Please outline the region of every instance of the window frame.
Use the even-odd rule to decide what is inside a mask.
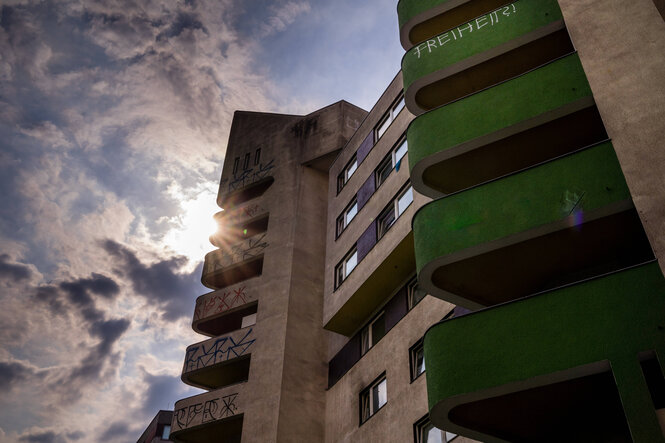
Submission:
[[[235,174],[237,173],[239,165],[240,157],[235,157],[234,162],[233,170],[232,173]]]
[[[383,135],[384,135],[400,113],[405,107],[405,97],[402,90],[398,96],[392,103],[389,108],[386,112],[381,118],[375,127],[373,132],[374,134],[374,143],[378,142]]]
[[[255,166],[259,165],[261,153],[261,148],[257,148],[255,152],[254,161],[254,166]]]
[[[358,207],[357,195],[352,198],[352,199],[342,212],[337,218],[336,223],[336,240],[340,236],[358,214]],[[347,222],[347,217],[351,210],[355,205],[355,212],[351,218]]]
[[[359,265],[358,258],[358,253],[357,246],[355,243],[353,246],[335,268],[335,289],[338,289],[341,285],[355,269]],[[355,265],[348,271],[348,264],[353,256],[355,256]]]
[[[382,184],[386,182],[393,170],[401,159],[408,154],[408,142],[405,133],[398,140],[385,157],[378,165],[374,172],[375,180],[375,188],[378,189]],[[406,144],[406,150],[398,160],[397,156],[397,151]]]
[[[387,404],[388,400],[387,390],[387,383],[386,372],[384,372],[359,393],[359,426],[365,423]],[[380,386],[385,383],[385,401],[377,407],[374,404],[374,392],[380,390]],[[367,415],[365,415],[365,409],[368,408]]]
[[[458,435],[448,431],[445,431],[435,427],[431,422],[429,415],[430,414],[426,414],[413,425],[414,433],[414,443],[427,443],[426,435],[428,435],[431,429],[436,429],[440,431],[441,435],[441,439],[442,443],[447,443],[451,442],[456,439]]]
[[[243,162],[243,170],[246,170],[249,166],[251,155],[250,153],[246,153]]]
[[[400,217],[413,203],[414,198],[413,195],[413,188],[410,182],[406,182],[408,183],[400,189],[400,190],[387,206],[380,212],[377,218],[377,242],[382,238],[397,221]],[[400,200],[411,190],[411,199],[400,213]],[[390,214],[394,217],[388,226],[383,221],[390,219]]]
[[[357,155],[355,153],[345,166],[338,176],[337,181],[337,193],[339,194],[346,185],[350,179],[358,169]]]
[[[425,339],[421,338],[409,348],[410,377],[410,381],[413,382],[423,374],[424,374],[426,370],[426,366],[424,356],[424,340]],[[418,362],[418,354],[422,354],[422,359],[421,363]]]
[[[424,289],[420,288],[418,283],[417,276],[414,276],[407,284],[407,307],[408,311],[412,310],[419,303],[428,295]],[[419,291],[423,292],[422,296],[418,298],[414,295]]]
[[[376,315],[361,329],[360,336],[360,351],[361,357],[363,356],[371,349],[387,334],[385,320],[385,311],[383,310]],[[380,321],[384,322],[383,323],[383,334],[378,338],[374,338],[374,330],[373,326]]]

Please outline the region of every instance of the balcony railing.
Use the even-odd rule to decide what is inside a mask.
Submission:
[[[239,328],[232,326],[240,324],[238,320],[252,311],[256,313],[256,309],[251,309],[251,306],[255,306],[258,300],[258,292],[245,283],[242,283],[205,294],[197,298],[193,319],[192,327],[197,332],[211,336],[218,336],[224,333]]]

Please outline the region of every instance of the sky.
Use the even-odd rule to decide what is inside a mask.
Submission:
[[[203,255],[213,249],[207,238],[214,230],[215,197],[234,110],[305,114],[342,99],[369,110],[398,71],[403,50],[399,47],[396,0],[205,0],[159,1],[143,0],[65,1],[0,0],[0,442],[135,442],[159,409],[172,409],[175,400],[202,392],[179,381],[186,346],[205,339],[190,330],[196,297],[210,291],[200,284]]]

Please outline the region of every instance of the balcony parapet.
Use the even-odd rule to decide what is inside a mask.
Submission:
[[[173,418],[171,426],[171,438],[175,441],[191,441],[192,436],[196,436],[197,441],[219,441],[232,436],[239,436],[242,430],[242,416],[244,412],[245,391],[246,383],[241,383],[218,390],[198,395],[180,400],[175,403]]]
[[[419,116],[411,124],[408,129],[410,174],[414,189],[433,198],[459,191],[593,144],[607,137],[578,56],[571,54],[526,74]]]
[[[652,259],[653,254],[633,206],[629,191],[611,143],[607,141],[531,168],[434,201],[424,206],[415,214],[413,224],[415,252],[419,282],[430,294],[472,310],[493,305]]]
[[[522,74],[575,50],[565,29],[561,11],[556,0],[518,0],[508,5],[449,30],[412,48],[404,56],[402,62],[406,106],[415,115],[453,101]]]
[[[213,289],[219,289],[242,281],[248,278],[260,275],[262,271],[262,260],[264,252],[269,244],[266,240],[266,233],[264,232],[245,240],[229,248],[219,249],[206,254],[202,274],[202,283],[206,286]]]
[[[649,391],[653,388],[640,367],[640,361],[654,354],[661,363],[660,373],[665,356],[665,281],[655,261],[442,322],[431,327],[425,335],[425,359],[427,363],[427,386],[431,419],[435,426],[482,441],[569,441],[574,429],[574,441],[664,441]],[[630,430],[627,435],[626,421]]]
[[[220,335],[212,330],[210,325],[221,317],[239,312],[258,301],[258,292],[248,288],[248,285],[242,283],[237,285],[225,288],[199,296],[196,301],[196,305],[194,313],[192,326],[195,331],[205,335],[214,336]]]
[[[259,232],[265,232],[267,225],[268,210],[255,200],[252,200],[238,207],[216,213],[214,218],[219,227],[216,232],[210,236],[210,242],[216,246],[222,248],[231,243],[234,243],[241,239],[252,236]],[[261,224],[259,220],[265,219],[266,223]]]

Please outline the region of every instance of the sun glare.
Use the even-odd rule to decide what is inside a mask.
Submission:
[[[217,231],[217,224],[212,216],[221,209],[215,204],[216,194],[214,187],[209,187],[200,191],[195,198],[188,198],[178,189],[172,189],[168,191],[180,201],[181,214],[170,219],[173,227],[164,237],[164,244],[178,254],[186,256],[190,261],[190,266],[201,261],[206,253],[216,249],[209,241],[209,236]]]

